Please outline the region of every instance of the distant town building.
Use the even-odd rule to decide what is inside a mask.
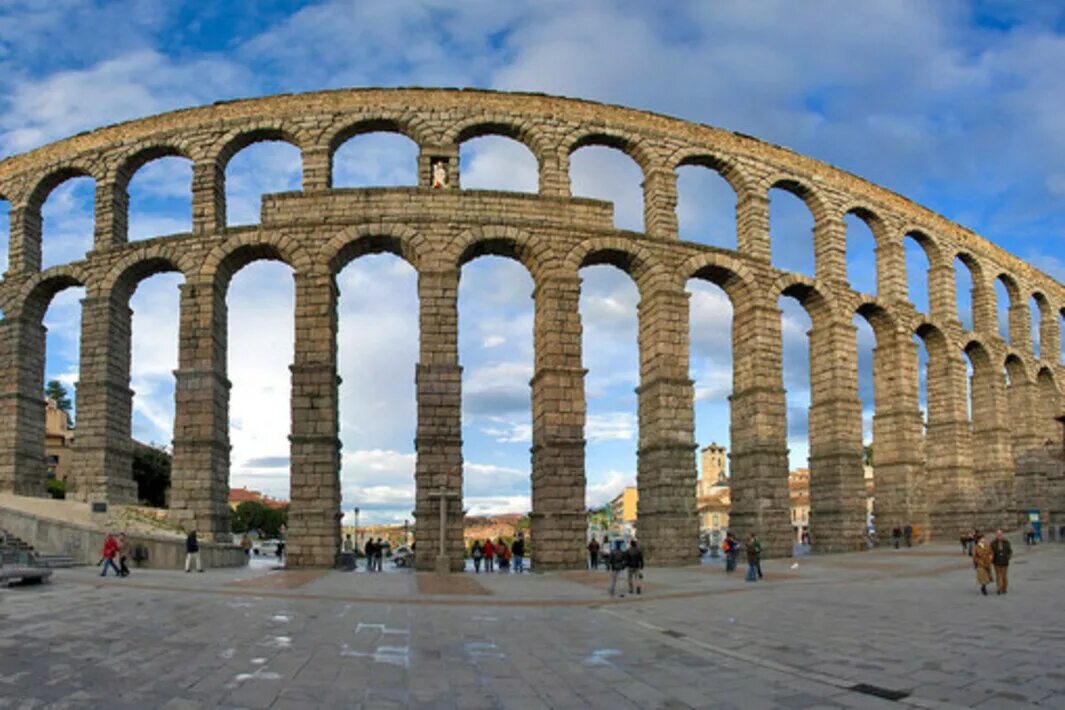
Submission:
[[[623,491],[610,502],[610,533],[612,537],[632,537],[636,535],[637,515],[639,495],[637,486],[626,486]]]
[[[231,510],[235,510],[242,502],[258,502],[269,508],[276,509],[283,508],[288,505],[287,501],[272,498],[261,493],[261,492],[244,488],[230,488],[228,499],[228,504]]]
[[[68,414],[64,411],[59,409],[55,400],[46,397],[45,424],[45,453],[47,464],[48,476],[65,482],[71,466],[72,450],[74,438],[74,431],[71,427]]]
[[[701,475],[696,484],[697,507],[700,525],[700,536],[713,544],[718,544],[728,530],[730,503],[730,490],[726,471],[727,455],[726,448],[714,442],[700,450]]]
[[[794,542],[801,543],[805,534],[809,532],[810,499],[809,487],[810,475],[808,468],[800,468],[789,472],[788,481],[789,499],[791,524],[795,533]]]

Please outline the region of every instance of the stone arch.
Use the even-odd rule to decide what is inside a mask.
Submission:
[[[137,172],[154,161],[165,158],[179,158],[189,161],[191,167],[195,160],[188,150],[173,142],[161,142],[137,148],[121,159],[114,171],[113,175],[108,176],[112,183],[104,187],[111,192],[106,196],[109,201],[110,221],[108,240],[111,244],[120,244],[129,242],[130,199],[129,187]],[[192,193],[190,189],[189,198],[189,207],[191,212]]]
[[[583,241],[568,253],[563,262],[565,273],[574,274],[586,266],[605,264],[614,266],[629,275],[635,281],[642,298],[658,288],[669,288],[682,289],[684,284],[678,284],[676,276],[669,273],[653,251],[643,246],[634,244],[628,240],[616,237],[601,237]]]
[[[226,168],[231,159],[239,152],[252,145],[262,142],[282,142],[293,146],[303,153],[305,149],[304,142],[299,134],[291,129],[279,125],[272,127],[268,126],[248,127],[231,131],[215,143],[211,158],[224,178]]]
[[[911,304],[920,312],[918,304],[914,302],[914,295],[910,286],[910,278],[912,274],[908,273],[909,267],[905,258],[905,243],[908,239],[918,246],[928,262],[928,266],[924,281],[927,299],[929,316],[937,311],[937,306],[944,295],[940,292],[948,285],[941,283],[937,283],[937,275],[942,273],[941,267],[944,263],[943,251],[935,238],[931,235],[930,231],[913,225],[904,228],[901,233],[900,245],[903,246],[904,254],[902,266],[905,275],[906,295]],[[952,281],[949,285],[949,292],[953,292]],[[953,310],[954,301],[952,297],[949,301]]]
[[[719,286],[726,294],[734,306],[738,303],[745,303],[753,299],[756,286],[755,278],[746,264],[727,255],[715,253],[704,253],[689,257],[677,270],[685,284],[692,279],[704,280]]]
[[[424,236],[409,227],[393,224],[377,223],[349,227],[337,234],[322,247],[321,253],[328,263],[330,273],[337,274],[345,268],[349,263],[366,254],[389,253],[398,256],[409,264],[417,271],[426,260],[429,247]]]
[[[331,164],[336,152],[344,143],[360,135],[372,133],[392,133],[405,136],[419,146],[424,145],[428,140],[423,131],[407,116],[396,116],[392,117],[362,117],[346,123],[332,132],[327,141],[327,149]]]
[[[1048,350],[1052,352],[1057,352],[1053,347],[1053,341],[1056,336],[1055,329],[1054,312],[1049,301],[1043,292],[1037,290],[1032,293],[1030,301],[1035,303],[1036,308],[1034,313],[1038,313],[1039,324],[1037,329],[1034,317],[1031,317],[1031,330],[1033,337],[1033,353],[1039,360],[1047,359]],[[1038,347],[1036,347],[1035,336],[1038,336]]]
[[[42,320],[52,300],[59,292],[72,287],[85,287],[88,281],[83,270],[76,267],[64,266],[50,269],[40,274],[23,285],[16,300],[19,315],[23,318],[28,318],[39,324]],[[15,313],[9,313],[7,317],[13,317]]]
[[[789,193],[798,198],[804,203],[814,219],[815,223],[829,217],[830,211],[829,204],[815,187],[802,178],[784,174],[776,174],[761,181],[767,193],[774,189],[779,189]]]
[[[762,181],[767,207],[770,264],[779,269],[802,272],[812,277],[824,269],[819,256],[828,252],[828,242],[838,237],[838,229],[823,229],[824,225],[834,222],[837,228],[842,226],[842,216],[830,214],[830,208],[814,188],[804,181],[793,176],[776,174]],[[774,210],[783,209],[786,215],[790,209],[787,199],[774,203],[772,196],[773,190],[779,190],[799,200],[811,217],[810,231],[795,232],[797,238],[785,240],[780,236],[781,218],[779,214],[774,218]]]
[[[994,320],[994,313],[989,298],[985,272],[979,259],[967,249],[955,252],[952,261],[952,268],[955,272],[955,279],[957,279],[956,263],[960,262],[969,272],[972,284],[970,297],[972,332],[985,333],[990,329],[990,325]],[[965,327],[961,311],[961,300],[957,299],[956,315]]]
[[[258,260],[273,260],[280,261],[291,267],[296,274],[309,274],[322,267],[315,264],[303,248],[290,239],[278,234],[261,233],[252,231],[244,233],[214,248],[203,261],[203,265],[197,275],[198,279],[214,283],[220,292],[224,292],[234,274],[246,265]]]
[[[875,210],[861,203],[845,205],[842,209],[842,219],[844,223],[844,267],[847,283],[856,291],[860,290],[855,284],[855,279],[851,269],[851,261],[849,257],[852,245],[851,240],[852,235],[846,224],[847,216],[853,216],[866,226],[872,236],[874,242],[872,270],[872,281],[873,289],[871,293],[875,295],[879,293],[879,287],[877,275],[879,268],[881,245],[887,237],[888,229],[886,222]]]
[[[815,327],[834,316],[834,309],[831,300],[821,293],[812,279],[799,274],[782,274],[775,282],[773,292],[795,299],[806,311]]]
[[[654,165],[654,157],[644,144],[639,137],[632,135],[625,131],[612,128],[583,126],[566,137],[562,144],[567,156],[571,156],[581,148],[598,146],[616,149],[628,156],[638,165],[644,176],[644,180]]]
[[[121,302],[127,302],[141,282],[158,274],[177,272],[184,276],[193,269],[190,259],[185,254],[167,246],[162,246],[139,251],[123,258],[111,268],[103,280],[90,286],[93,291]]]
[[[1028,304],[1022,299],[1022,290],[1016,279],[1006,271],[999,271],[994,278],[994,284],[1000,284],[1005,291],[1008,302],[1005,306],[1006,318],[1006,324],[1002,323],[1001,315],[1003,308],[997,293],[995,293],[996,317],[1000,334],[1005,324],[1005,339],[1011,347],[1024,349],[1024,344],[1030,340],[1030,320],[1028,312]]]
[[[547,239],[511,226],[492,227],[488,226],[478,226],[465,231],[451,244],[445,257],[447,263],[457,268],[480,256],[492,255],[515,259],[528,270],[535,284],[540,284],[545,277],[558,271],[560,266],[559,258]]]
[[[37,181],[28,193],[21,210],[21,224],[17,226],[21,234],[23,255],[21,259],[31,270],[40,270],[43,258],[43,206],[53,191],[68,180],[84,177],[92,179],[94,183],[94,190],[98,190],[100,185],[99,176],[87,165],[75,162],[52,169]],[[93,214],[94,225],[97,217],[95,208]]]
[[[753,180],[734,161],[719,156],[700,148],[687,148],[673,154],[668,161],[674,171],[681,167],[696,166],[708,169],[718,174],[730,185],[738,201],[740,196],[746,194],[753,189]]]
[[[509,138],[523,144],[537,160],[538,164],[542,165],[549,148],[546,140],[534,126],[517,122],[513,118],[504,116],[496,117],[479,116],[458,123],[448,129],[444,137],[444,143],[459,145],[475,138],[494,136]]]

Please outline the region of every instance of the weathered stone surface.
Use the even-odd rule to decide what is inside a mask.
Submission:
[[[226,534],[229,461],[225,294],[232,274],[254,259],[279,259],[293,268],[297,285],[295,360],[292,367],[292,521],[288,551],[293,565],[331,565],[337,549],[339,502],[335,276],[351,259],[386,251],[405,258],[419,273],[421,347],[417,370],[416,517],[419,568],[433,569],[440,546],[440,504],[449,505],[444,548],[454,570],[461,565],[461,370],[457,350],[457,288],[462,264],[485,253],[511,257],[526,265],[535,283],[535,366],[532,387],[532,556],[540,567],[578,566],[583,562],[585,409],[579,304],[581,267],[608,262],[630,273],[640,290],[639,533],[652,562],[677,565],[695,560],[693,385],[688,376],[688,278],[720,284],[733,303],[732,524],[740,535],[757,531],[773,554],[786,554],[790,545],[786,400],[781,374],[780,294],[796,297],[811,315],[811,505],[815,544],[824,549],[854,549],[864,536],[861,430],[853,315],[866,317],[876,333],[874,455],[879,535],[910,522],[935,536],[954,538],[960,527],[1014,524],[1025,509],[1065,515],[1060,427],[1052,420],[1062,409],[1059,316],[1065,307],[1065,286],[962,227],[851,174],[749,137],[619,107],[544,96],[470,91],[405,89],[336,91],[231,102],[151,117],[82,134],[0,162],[0,195],[11,203],[10,258],[0,295],[0,490],[40,496],[44,489],[43,415],[44,312],[55,293],[74,284],[85,288],[79,396],[78,457],[71,494],[82,499],[126,500],[133,495],[129,466],[129,297],[142,279],[165,270],[183,273],[171,507],[173,519],[208,536]],[[276,139],[293,142],[303,156],[303,191],[264,196],[261,225],[226,228],[225,169],[232,156],[253,142]],[[139,167],[165,154],[192,160],[192,232],[127,243],[128,182]],[[611,204],[570,197],[569,154],[590,143],[616,146],[635,158],[644,173],[644,233],[614,230]],[[332,190],[332,155],[352,135],[379,130],[403,132],[420,145],[417,187]],[[699,164],[720,173],[737,192],[735,252],[678,240],[676,167]],[[77,174],[96,179],[94,250],[83,260],[41,271],[41,205],[55,186]],[[540,163],[539,195],[460,190],[459,145],[488,133],[510,136],[526,144]],[[780,186],[801,196],[814,215],[815,278],[785,273],[770,266],[768,190]],[[846,281],[846,215],[853,212],[869,224],[877,241],[877,296],[854,292]],[[903,239],[915,237],[929,255],[929,314],[921,314],[908,301]],[[952,263],[957,256],[973,273],[973,332],[958,322]],[[915,335],[929,349],[927,424],[921,420]],[[993,285],[1000,278],[1010,294],[1009,345],[998,335]],[[1040,309],[1040,354],[1032,353],[1030,298]],[[972,365],[970,413],[965,357]]]

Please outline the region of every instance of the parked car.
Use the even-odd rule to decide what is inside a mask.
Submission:
[[[277,547],[280,541],[276,539],[265,539],[261,540],[254,540],[252,546],[252,552],[253,556],[276,556],[277,551]]]
[[[414,563],[414,554],[410,547],[405,545],[401,545],[391,551],[391,558],[397,567],[411,567]]]

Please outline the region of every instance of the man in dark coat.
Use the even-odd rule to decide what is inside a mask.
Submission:
[[[630,594],[640,594],[642,590],[639,582],[642,577],[642,570],[644,566],[644,560],[642,551],[638,546],[636,540],[631,540],[628,548],[625,552],[625,564],[627,571],[627,575],[628,589]]]
[[[994,541],[991,542],[992,560],[994,568],[997,594],[1006,594],[1008,585],[1008,567],[1012,554],[1011,544],[1005,537],[1003,532],[1000,528],[996,533]]]

